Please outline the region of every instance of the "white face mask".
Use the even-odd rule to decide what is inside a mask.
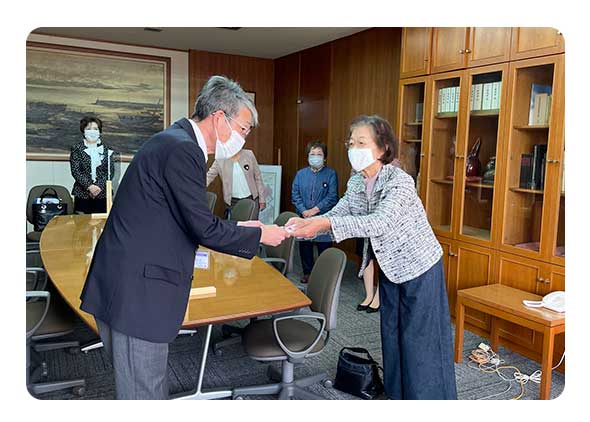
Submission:
[[[225,116],[224,117],[227,123],[231,130],[231,134],[228,140],[224,142],[220,140],[217,132],[217,128],[215,127],[216,138],[216,142],[215,159],[227,159],[233,156],[239,152],[243,148],[245,141],[243,137],[236,131],[232,128],[229,122]]]
[[[350,163],[354,170],[358,172],[365,169],[376,161],[374,157],[371,149],[367,148],[350,148],[348,151],[348,155]]]
[[[87,141],[92,142],[96,142],[100,137],[100,131],[97,129],[85,129],[84,131],[84,135]]]

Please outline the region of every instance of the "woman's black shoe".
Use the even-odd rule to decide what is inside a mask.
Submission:
[[[357,306],[357,311],[365,311],[369,308],[369,304],[365,305],[360,304],[358,305]]]
[[[372,306],[367,306],[366,312],[369,313],[375,313],[379,311],[379,307],[375,308],[371,307]]]

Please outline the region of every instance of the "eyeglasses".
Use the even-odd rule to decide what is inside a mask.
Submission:
[[[246,126],[237,120],[227,116],[228,119],[235,122],[240,128],[240,129],[244,135],[245,136],[246,136],[251,132],[252,128],[252,126],[250,125]]]
[[[365,138],[353,139],[351,138],[344,141],[344,145],[346,149],[355,148],[362,148],[368,145],[368,140]]]

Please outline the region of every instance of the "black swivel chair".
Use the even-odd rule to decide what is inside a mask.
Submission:
[[[74,353],[78,351],[79,343],[75,341],[45,342],[71,333],[74,328],[73,323],[74,315],[67,305],[60,299],[58,294],[52,294],[48,291],[26,291],[27,300],[26,305],[26,382],[27,388],[32,395],[46,393],[71,388],[74,394],[81,396],[85,394],[85,379],[77,379],[65,381],[40,382],[34,382],[38,377],[47,375],[47,366],[44,362],[31,373],[31,348],[37,352],[69,348]]]
[[[217,197],[216,193],[207,191],[207,196],[208,206],[210,211],[213,212],[216,203]]]
[[[229,220],[234,221],[245,221],[252,220],[255,210],[255,203],[253,199],[247,198],[243,198],[238,201],[233,207],[231,211],[229,216]]]
[[[313,301],[308,309],[277,315],[269,319],[260,319],[250,323],[243,332],[243,343],[246,353],[253,359],[261,362],[282,361],[281,382],[264,385],[234,388],[233,397],[238,399],[245,395],[259,395],[278,394],[280,399],[289,399],[296,395],[304,399],[321,399],[303,388],[322,381],[325,387],[331,386],[331,381],[326,372],[296,380],[294,378],[294,366],[321,353],[329,340],[330,333],[336,326],[336,317],[340,286],[346,262],[345,252],[335,248],[329,248],[319,256],[312,270],[306,294]],[[315,320],[319,322],[319,328],[304,321]]]

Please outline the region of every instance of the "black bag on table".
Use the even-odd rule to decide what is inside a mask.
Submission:
[[[42,193],[38,199],[37,197],[32,205],[33,225],[35,231],[42,231],[52,218],[58,215],[67,215],[67,203],[64,203],[53,188],[47,188]]]
[[[345,347],[340,350],[335,381],[334,388],[359,397],[365,399],[373,399],[379,395],[384,391],[383,383],[379,374],[379,369],[383,370],[371,356],[367,350],[363,348],[349,348]],[[366,355],[366,357],[358,356],[358,354]],[[348,352],[354,352],[354,354]]]

